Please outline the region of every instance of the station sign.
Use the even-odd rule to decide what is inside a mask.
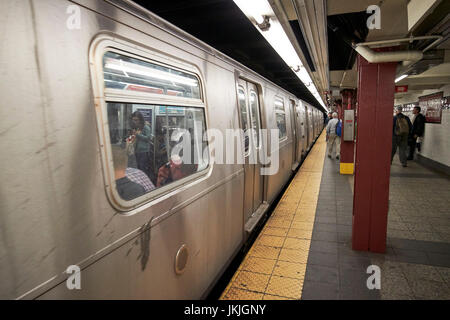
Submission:
[[[408,92],[408,85],[404,85],[400,86],[395,86],[395,93],[403,93]]]

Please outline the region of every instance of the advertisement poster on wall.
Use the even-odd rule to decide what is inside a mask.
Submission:
[[[425,116],[427,123],[441,123],[442,112],[443,96],[443,92],[437,93],[425,96],[419,97],[419,105],[422,110],[422,112]]]

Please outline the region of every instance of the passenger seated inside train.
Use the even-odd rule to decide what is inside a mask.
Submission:
[[[131,168],[127,166],[128,156],[125,148],[123,148],[117,145],[112,145],[112,151],[115,175],[116,185],[117,191],[122,199],[127,200],[131,200],[140,196],[156,188],[155,187],[146,174],[142,171],[135,168]]]
[[[173,155],[170,160],[159,168],[158,173],[157,183],[157,187],[160,187],[183,178],[187,176],[196,172],[197,170],[197,164],[184,164],[181,159],[179,155]]]
[[[194,134],[197,127],[204,132],[204,110],[197,108],[190,108],[174,106],[168,106],[116,104],[108,104],[109,112],[109,120],[113,124],[110,128],[110,137],[116,137],[112,145],[118,194],[125,200],[130,200],[138,197],[153,190],[189,176],[208,167],[208,158],[202,159],[207,144],[202,140],[200,145],[196,145]],[[190,142],[179,150],[176,146],[183,142],[186,138]],[[184,147],[192,159],[183,161]],[[171,156],[173,150],[178,150],[176,155]],[[121,159],[122,155],[126,159]]]

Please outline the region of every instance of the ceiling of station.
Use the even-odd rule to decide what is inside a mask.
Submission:
[[[135,2],[192,35],[246,66],[302,99],[317,107],[321,108],[316,99],[284,62],[270,45],[235,4],[232,0],[154,0],[150,1],[134,0]]]
[[[444,40],[432,50],[450,50],[450,1],[438,0],[425,13],[420,22],[413,28],[408,30],[408,6],[413,1],[407,0],[384,0],[380,1],[362,0],[358,1],[344,0],[327,0],[329,30],[328,34],[330,51],[330,87],[335,88],[357,88],[356,53],[349,46],[338,48],[346,42],[344,37],[330,33],[330,24],[333,24],[335,17],[343,17],[355,15],[340,25],[349,35],[351,30],[358,31],[355,35],[362,35],[360,42],[355,36],[355,43],[369,41],[375,41],[406,38],[411,36],[436,35],[444,35]],[[408,93],[396,93],[397,97],[432,89],[438,89],[444,85],[450,83],[450,70],[448,64],[450,60],[450,54],[446,51],[445,60],[436,65],[431,62],[428,70],[417,75],[412,75],[400,81],[395,85],[408,85]],[[380,7],[381,19],[381,28],[369,30],[364,25],[370,14],[366,13],[367,6],[376,4]],[[403,50],[421,50],[434,40],[392,44],[402,46]],[[347,56],[350,63],[344,66],[342,62]],[[367,33],[361,32],[364,28]]]
[[[324,91],[357,87],[356,53],[351,44],[369,41],[375,41],[433,34],[443,35],[445,40],[433,49],[450,50],[450,0],[429,0],[435,2],[414,27],[408,30],[408,8],[414,0],[326,0],[319,5],[313,0],[268,0],[280,21],[285,23],[285,30],[301,51],[299,55],[304,65],[308,67],[319,91]],[[137,3],[253,70],[304,100],[318,107],[318,103],[312,95],[232,0],[133,0]],[[445,60],[439,65],[431,65],[429,70],[400,81],[398,85],[408,84],[409,90],[416,91],[439,88],[443,83],[450,84],[450,54],[446,51]],[[367,8],[374,4],[379,5],[381,12],[381,28],[368,30],[367,20],[373,13],[367,13]],[[431,42],[421,42],[403,43],[404,49],[422,49]],[[323,41],[324,33],[327,40]]]
[[[443,36],[443,40],[436,46],[428,52],[443,56],[443,59],[436,62],[430,61],[428,69],[416,75],[410,75],[406,78],[400,81],[395,85],[407,85],[408,89],[406,93],[395,93],[396,100],[402,100],[407,102],[409,97],[409,101],[417,100],[417,96],[425,95],[440,89],[444,86],[450,84],[450,1],[444,0],[427,1],[432,4],[430,8],[414,26],[410,29],[408,34],[419,35],[439,35]],[[416,49],[422,50],[429,42],[413,43],[412,45]],[[414,2],[423,5],[423,2],[416,0]],[[418,63],[424,63],[425,58]],[[412,0],[409,5],[413,4]]]

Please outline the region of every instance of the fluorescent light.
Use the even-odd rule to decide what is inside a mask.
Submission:
[[[313,82],[309,74],[304,66],[301,66],[299,71],[295,73],[297,74],[297,75],[300,79],[306,86],[307,83],[311,83]]]
[[[288,65],[316,99],[324,107],[326,107],[310,76],[300,59],[292,44],[283,29],[280,23],[277,19],[272,9],[267,0],[233,0],[236,4],[252,23],[255,21],[260,24],[264,20],[263,16],[269,16],[271,25],[268,30],[262,31],[259,27],[255,27],[264,37],[283,60]]]
[[[264,16],[266,15],[270,16],[273,13],[271,8],[267,1],[255,0],[234,0],[237,6],[245,13],[247,17],[252,18],[259,24],[264,23]]]
[[[405,75],[402,75],[399,77],[395,79],[395,83],[396,83],[409,76],[407,74],[403,74]]]

